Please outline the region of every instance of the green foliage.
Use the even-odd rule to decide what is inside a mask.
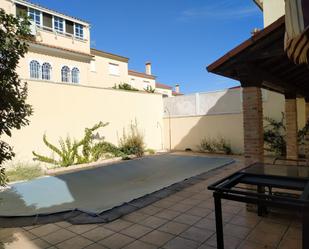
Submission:
[[[200,148],[202,151],[211,152],[211,153],[215,152],[216,149],[215,148],[213,140],[205,138],[203,138],[200,144]]]
[[[155,150],[153,149],[148,148],[147,150],[146,148],[146,153],[147,151],[150,155],[154,155],[155,154]]]
[[[285,137],[286,129],[284,123],[284,113],[282,113],[282,117],[280,121],[278,121],[274,119],[269,117],[265,117],[264,120],[266,121],[266,125],[264,125],[264,141],[265,147],[263,148],[267,151],[273,152],[277,155],[283,156],[286,155],[286,144]]]
[[[0,186],[5,186],[7,182],[7,180],[8,180],[5,172],[5,168],[0,168]]]
[[[12,168],[7,171],[7,176],[9,181],[12,182],[25,180],[29,180],[34,179],[43,175],[45,174],[39,164],[32,165],[20,163],[17,163],[19,164],[13,166]]]
[[[91,128],[86,128],[84,132],[84,137],[78,144],[77,142],[77,146],[82,148],[82,154],[80,157],[78,154],[78,163],[86,163],[94,161],[93,156],[93,149],[95,145],[94,142],[95,138],[93,133],[100,128],[102,128],[108,125],[108,123],[99,122],[99,123],[95,125]]]
[[[115,84],[116,85],[112,88],[117,89],[131,91],[139,91],[139,90],[131,86],[130,84],[126,83],[122,83],[117,85]]]
[[[230,143],[225,140],[224,138],[212,139],[207,138],[203,138],[200,144],[200,147],[201,151],[204,151],[212,153],[217,152],[227,154],[227,155],[232,154],[232,151]]]
[[[266,121],[266,125],[264,125],[264,141],[265,145],[264,150],[272,152],[279,156],[285,156],[286,154],[286,141],[285,137],[286,135],[285,116],[283,112],[282,115],[281,120],[278,121],[274,119],[269,117],[265,117],[264,120]],[[309,119],[306,124],[302,129],[298,131],[298,142],[300,145],[305,143],[304,142],[305,137],[309,130]]]
[[[33,151],[33,155],[35,156],[34,160],[37,161],[48,163],[64,167],[75,164],[78,157],[77,155],[78,145],[76,141],[72,141],[70,137],[67,137],[65,140],[61,138],[59,140],[59,148],[52,144],[47,140],[46,134],[44,134],[43,139],[44,144],[55,154],[56,154],[59,159],[57,160],[52,157],[41,155]]]
[[[126,157],[126,155],[116,146],[108,142],[103,141],[98,143],[93,146],[92,151],[93,160],[96,161],[103,157],[110,155],[117,157]]]
[[[29,29],[30,23],[27,18],[21,19],[16,18],[12,15],[6,14],[4,10],[0,8],[0,87],[0,111],[1,115],[0,124],[0,136],[4,135],[11,136],[11,129],[18,129],[29,124],[28,118],[32,113],[32,109],[30,105],[26,104],[27,92],[27,85],[20,82],[17,72],[16,71],[20,58],[24,57],[28,50],[28,45],[26,40],[31,38]],[[10,160],[15,156],[10,145],[0,139],[0,184],[4,186],[6,179],[4,170],[1,166],[5,161]]]
[[[219,151],[223,151],[224,153],[228,155],[232,154],[232,151],[230,143],[226,141],[222,138],[220,139],[219,140],[217,146],[217,147]]]
[[[143,134],[139,131],[137,124],[137,122],[135,122],[135,124],[132,123],[129,128],[129,132],[128,135],[124,129],[123,136],[120,140],[120,149],[124,154],[129,155],[135,155],[138,157],[140,157],[144,155],[145,147]]]
[[[108,153],[114,156],[123,156],[123,153],[115,146],[110,143],[106,142],[101,138],[95,138],[94,133],[95,131],[108,125],[108,123],[99,122],[91,128],[86,128],[84,132],[84,137],[80,141],[72,140],[69,136],[65,140],[61,138],[59,141],[59,148],[47,141],[46,135],[43,136],[43,142],[53,153],[57,155],[58,159],[51,157],[41,155],[33,151],[34,159],[35,160],[56,165],[63,167],[65,167],[76,164],[86,163],[93,162],[98,160]]]
[[[144,88],[145,91],[149,93],[155,93],[155,90],[157,89],[153,88],[151,87],[153,86],[147,86],[147,88]]]

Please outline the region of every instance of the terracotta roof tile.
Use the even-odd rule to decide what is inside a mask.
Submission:
[[[156,79],[156,76],[152,75],[148,75],[148,74],[132,70],[128,70],[128,74],[134,76],[145,78],[152,79]]]
[[[165,84],[156,82],[156,88],[160,88],[165,89],[172,90],[173,87]]]

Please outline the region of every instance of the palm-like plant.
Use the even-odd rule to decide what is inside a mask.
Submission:
[[[44,144],[55,154],[57,155],[57,160],[53,155],[52,157],[41,155],[33,151],[34,159],[35,160],[56,165],[59,166],[64,167],[76,164],[87,163],[93,161],[94,159],[93,155],[94,147],[95,146],[93,132],[102,127],[104,127],[109,124],[107,123],[100,122],[91,128],[86,128],[83,139],[79,141],[73,140],[67,135],[66,139],[60,138],[59,141],[59,147],[52,144],[47,140],[46,134],[44,134],[43,139]]]

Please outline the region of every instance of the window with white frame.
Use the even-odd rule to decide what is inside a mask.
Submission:
[[[109,74],[112,75],[118,76],[120,75],[120,71],[119,66],[118,64],[110,63],[109,64],[109,68],[108,66],[109,72]]]
[[[29,7],[28,13],[30,20],[31,20],[37,25],[41,26],[41,12],[37,10],[30,8]]]
[[[54,17],[54,30],[58,32],[63,33],[64,31],[64,19],[63,19],[59,17],[54,16],[53,19]]]
[[[61,70],[61,78],[62,82],[64,82],[69,83],[70,81],[70,76],[71,72],[69,67],[67,66],[63,66]]]
[[[75,23],[75,37],[82,39],[84,38],[84,32],[83,25]]]
[[[79,83],[80,72],[78,68],[74,67],[72,70],[71,74],[72,76],[72,83]]]
[[[50,64],[46,62],[42,64],[42,79],[45,80],[51,80],[51,72],[52,68]]]
[[[39,62],[35,60],[32,60],[30,63],[30,78],[35,79],[40,79],[41,75],[40,73],[41,71],[41,67]]]

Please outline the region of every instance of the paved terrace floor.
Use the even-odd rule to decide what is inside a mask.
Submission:
[[[217,180],[243,167],[242,158],[236,158],[237,162],[222,169],[218,169],[215,175],[206,180],[141,209],[108,224],[72,225],[64,221],[43,225],[18,228],[0,229],[0,248],[36,249],[41,248],[79,249],[83,248],[90,249],[153,249],[157,248],[166,249],[212,249],[216,248],[214,209],[212,193],[207,190],[207,186]],[[228,201],[223,201],[223,214],[226,249],[273,249],[277,248],[284,249],[301,249],[301,225],[297,218],[293,218],[282,215],[271,215],[262,219],[253,213],[247,211],[245,204]]]

